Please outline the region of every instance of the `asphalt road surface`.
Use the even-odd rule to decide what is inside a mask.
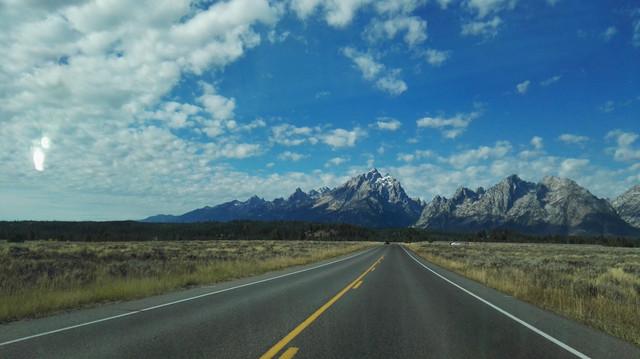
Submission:
[[[16,322],[0,326],[0,358],[342,358],[640,358],[639,348],[592,329],[519,301],[419,259],[400,245],[384,245],[348,256],[266,275],[139,300],[81,310],[36,320]]]

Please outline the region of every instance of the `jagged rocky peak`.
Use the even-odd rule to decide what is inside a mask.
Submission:
[[[541,180],[540,184],[544,185],[552,190],[557,190],[565,188],[568,189],[581,190],[585,190],[574,181],[568,178],[559,177],[555,176],[546,176]]]
[[[640,185],[636,185],[616,198],[612,203],[612,205],[621,218],[631,225],[637,228],[640,228]]]
[[[374,168],[368,172],[356,176],[350,179],[345,185],[345,187],[358,188],[366,184],[371,184],[375,183],[379,179],[383,177],[376,168]]]
[[[304,192],[301,188],[298,187],[288,198],[289,201],[298,201],[305,200],[309,198],[308,194]]]
[[[535,233],[583,234],[631,234],[630,227],[621,220],[606,200],[598,198],[572,180],[558,177],[546,177],[537,184],[525,181],[513,175],[504,179],[481,195],[466,188],[459,188],[451,199],[436,197],[423,211],[416,225],[420,227],[443,230],[465,231],[501,227],[511,228],[521,231]]]
[[[451,199],[451,200],[457,204],[461,204],[466,200],[476,201],[479,197],[477,193],[470,189],[465,187],[459,187],[456,191]]]
[[[248,204],[261,204],[267,201],[264,200],[264,199],[256,195],[251,196],[246,202]]]

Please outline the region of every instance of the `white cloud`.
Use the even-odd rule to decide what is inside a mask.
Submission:
[[[427,49],[426,54],[426,59],[428,63],[434,66],[441,66],[445,61],[449,59],[450,55],[450,51],[445,51],[433,49]]]
[[[570,134],[566,133],[559,136],[558,139],[563,142],[567,144],[576,144],[581,145],[589,141],[589,137],[574,134]]]
[[[357,12],[362,8],[372,2],[371,0],[291,0],[290,5],[291,8],[300,19],[305,19],[318,10],[322,11],[325,21],[331,26],[339,28],[344,27],[350,23]]]
[[[512,147],[508,141],[498,141],[493,147],[485,146],[481,146],[475,149],[464,151],[458,154],[455,154],[447,158],[446,161],[453,166],[458,168],[468,166],[478,162],[490,159],[498,159],[504,157],[511,151]]]
[[[180,103],[172,101],[168,101],[161,105],[156,111],[149,114],[149,118],[156,119],[164,122],[171,128],[183,128],[188,126],[188,120],[201,111],[201,107],[186,103]]]
[[[634,172],[631,165],[628,169],[616,170],[599,167],[583,159],[566,158],[553,156],[542,156],[525,161],[509,152],[504,155],[500,150],[493,154],[492,149],[500,146],[488,146],[489,149],[476,152],[468,162],[454,166],[450,163],[451,157],[438,157],[439,162],[421,163],[410,162],[396,167],[380,168],[384,171],[388,172],[400,180],[407,193],[411,196],[419,196],[424,200],[430,200],[436,195],[450,196],[460,186],[464,186],[474,189],[481,185],[485,188],[494,185],[505,177],[514,173],[529,181],[539,181],[546,175],[568,176],[587,188],[593,193],[600,196],[614,197],[638,182],[637,168]],[[429,182],[425,180],[428,176]]]
[[[470,113],[460,113],[450,118],[442,117],[427,117],[416,120],[416,123],[419,128],[432,128],[440,130],[444,138],[455,138],[462,134],[473,120],[480,116],[480,112],[472,112]]]
[[[427,3],[427,0],[379,0],[375,2],[376,11],[380,14],[397,14],[399,13],[406,14],[410,13]]]
[[[212,117],[215,120],[224,121],[231,120],[235,117],[234,112],[236,106],[235,99],[217,95],[212,86],[205,86],[205,93],[197,99]]]
[[[385,66],[375,61],[375,59],[369,54],[360,52],[355,49],[350,47],[345,47],[342,51],[345,56],[352,60],[355,65],[362,74],[364,78],[368,80],[372,80],[376,78],[384,68]]]
[[[618,129],[609,132],[606,136],[606,139],[615,141],[617,146],[608,150],[613,153],[614,159],[617,161],[633,161],[640,160],[640,148],[634,146],[634,144],[640,135],[634,132],[626,132]]]
[[[4,56],[0,59],[0,104],[0,183],[15,183],[15,178],[21,178],[18,190],[53,201],[63,198],[80,203],[83,198],[100,198],[95,203],[125,203],[136,203],[141,207],[148,201],[166,204],[165,198],[178,198],[182,201],[219,197],[218,174],[229,170],[221,170],[217,160],[246,158],[262,154],[262,145],[241,139],[233,132],[265,125],[257,120],[247,124],[235,119],[236,100],[207,90],[193,104],[169,97],[183,75],[210,72],[214,78],[228,65],[259,44],[261,39],[255,28],[267,31],[275,25],[281,15],[278,7],[265,0],[233,0],[216,3],[205,9],[193,8],[187,0],[140,1],[134,2],[113,0],[94,2],[16,2],[0,11],[0,47]],[[32,141],[46,134],[51,140],[50,149],[46,151],[42,171],[36,174],[31,151]],[[215,137],[203,143],[202,135]],[[122,218],[122,213],[115,211],[114,218]]]
[[[600,111],[607,113],[613,112],[615,110],[616,106],[615,107],[615,102],[610,100],[611,101],[607,101],[606,103],[599,107]]]
[[[544,80],[540,81],[540,85],[544,87],[549,86],[557,82],[561,79],[561,77],[560,75],[556,75],[554,76],[553,76]]]
[[[581,159],[569,158],[562,161],[560,165],[559,174],[562,177],[568,177],[570,178],[580,174],[589,163],[589,159]]]
[[[391,18],[383,20],[375,18],[371,21],[365,32],[365,36],[372,42],[378,41],[384,39],[391,40],[395,38],[399,33],[404,32],[405,34],[403,38],[405,42],[409,47],[413,47],[424,42],[428,38],[427,33],[427,22],[417,16],[398,15]]]
[[[526,80],[516,85],[516,89],[519,94],[526,94],[530,85],[530,81],[528,80]]]
[[[306,143],[315,144],[319,142],[317,135],[320,133],[320,128],[314,127],[315,128],[304,126],[300,127],[289,124],[283,124],[271,127],[271,134],[270,141],[285,146],[298,146]]]
[[[348,130],[340,128],[324,130],[319,127],[308,127],[304,126],[300,127],[289,124],[281,124],[271,128],[270,142],[285,146],[297,146],[305,144],[315,145],[321,142],[326,144],[335,149],[345,147],[353,147],[359,139],[366,136],[366,132],[358,127]]]
[[[379,78],[376,82],[376,87],[383,91],[395,96],[399,95],[406,91],[408,87],[404,81],[399,78],[400,73],[400,69],[395,69],[388,72],[383,76]]]
[[[429,150],[417,150],[412,153],[399,153],[396,158],[400,161],[406,162],[410,162],[427,158],[432,158],[436,157],[436,155],[433,151]]]
[[[342,53],[353,62],[355,66],[362,74],[365,79],[370,81],[374,81],[376,87],[381,90],[391,95],[397,96],[406,91],[408,87],[404,81],[399,78],[401,70],[397,69],[386,69],[385,66],[375,61],[375,60],[371,54],[360,52],[355,49],[350,47],[342,48]]]
[[[601,34],[602,38],[607,42],[611,40],[617,33],[618,31],[616,27],[614,26],[610,26]]]
[[[258,144],[239,143],[237,144],[226,144],[219,152],[222,157],[240,159],[254,156],[259,155],[262,147]]]
[[[353,147],[360,138],[364,137],[367,134],[359,128],[357,127],[352,130],[347,130],[339,128],[329,131],[322,135],[321,139],[324,143],[328,145],[334,149],[345,147]]]
[[[447,9],[447,7],[455,0],[437,0],[438,3],[442,9]]]
[[[343,157],[335,157],[330,159],[325,163],[324,167],[338,166],[347,162],[348,160],[347,158]]]
[[[401,126],[401,122],[395,119],[391,118],[381,118],[376,121],[375,125],[376,125],[377,129],[382,130],[390,131],[394,131],[398,130]]]
[[[306,155],[290,151],[286,151],[278,155],[278,158],[282,160],[294,161],[295,162],[307,157]]]
[[[482,36],[488,38],[495,37],[502,22],[501,17],[495,16],[491,20],[481,21],[483,20],[473,21],[463,24],[461,34],[465,36]]]
[[[535,150],[542,150],[544,146],[544,143],[542,138],[538,136],[534,136],[531,140],[530,142],[532,146],[533,146]]]
[[[516,0],[468,0],[465,5],[475,12],[477,16],[481,18],[504,9],[513,9],[518,1]]]

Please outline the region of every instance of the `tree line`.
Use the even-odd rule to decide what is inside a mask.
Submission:
[[[640,239],[621,237],[541,235],[528,235],[505,229],[496,229],[465,233],[453,233],[437,232],[414,228],[373,229],[346,224],[314,223],[295,221],[245,221],[182,223],[148,223],[133,221],[87,222],[41,221],[2,221],[0,225],[0,240],[19,242],[37,240],[79,241],[96,242],[107,241],[226,240],[303,240],[408,242],[431,241],[506,242],[519,243],[523,242],[579,244],[597,244],[611,246],[640,247]]]

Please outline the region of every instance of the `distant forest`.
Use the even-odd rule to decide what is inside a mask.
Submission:
[[[373,229],[344,224],[328,224],[288,221],[278,221],[270,222],[248,221],[186,223],[146,223],[131,221],[93,222],[27,221],[0,221],[0,240],[6,240],[10,242],[20,242],[34,240],[78,241],[98,242],[102,241],[203,240],[317,240],[340,241],[378,241],[401,242],[434,241],[513,242],[584,244],[598,244],[610,246],[640,247],[640,239],[612,237],[546,236],[529,236],[506,230],[499,229],[469,233],[442,233],[413,228]]]

